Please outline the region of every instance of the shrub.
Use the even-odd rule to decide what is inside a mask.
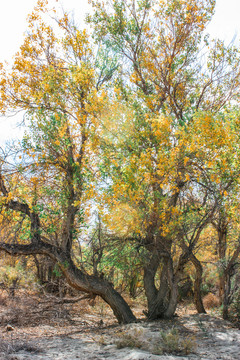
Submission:
[[[116,343],[117,348],[119,349],[127,347],[132,348],[143,348],[143,342],[141,338],[142,333],[143,333],[142,329],[135,329],[131,332],[133,333],[121,333],[117,334],[119,335],[118,341]]]
[[[29,288],[33,289],[34,285],[36,285],[35,278],[33,274],[30,270],[25,269],[19,264],[15,265],[17,266],[12,266],[8,265],[0,267],[0,283],[2,284],[2,288],[3,288],[10,294],[8,295],[14,296],[15,290],[20,287]]]
[[[220,306],[220,301],[218,297],[212,293],[210,293],[206,295],[203,299],[203,303],[205,308],[208,309],[215,308]]]
[[[178,329],[174,328],[173,329],[165,331],[161,331],[161,343],[156,346],[154,350],[154,354],[156,354],[161,355],[165,353],[169,354],[182,355],[187,355],[196,351],[196,341],[194,337],[190,336],[182,338],[179,333]]]

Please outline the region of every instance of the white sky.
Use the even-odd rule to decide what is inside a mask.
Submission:
[[[6,60],[10,60],[18,49],[22,42],[23,34],[26,29],[26,17],[32,10],[37,0],[0,0],[1,4],[0,21],[0,62]],[[216,12],[212,21],[208,28],[208,31],[211,35],[211,37],[217,37],[224,40],[229,44],[236,34],[237,39],[240,40],[240,0],[216,0]],[[58,4],[69,11],[74,11],[76,20],[83,21],[85,15],[90,9],[90,7],[87,0],[59,0]],[[16,127],[16,118],[0,118],[0,145],[8,139],[18,137],[22,130]]]

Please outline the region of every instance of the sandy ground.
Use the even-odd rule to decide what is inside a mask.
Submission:
[[[0,359],[11,360],[15,359],[28,360],[53,359],[58,360],[93,359],[125,360],[190,359],[240,360],[240,330],[234,328],[228,323],[222,320],[206,315],[192,315],[178,318],[173,321],[160,321],[149,323],[140,323],[122,326],[117,325],[104,327],[97,326],[91,326],[84,324],[79,329],[75,326],[67,326],[60,328],[49,326],[41,326],[40,329],[30,328],[15,329],[10,332],[6,332],[3,328],[4,339],[10,338],[13,343],[17,341],[26,341],[34,347],[38,348],[38,352],[22,350],[14,354],[9,353]],[[161,343],[160,331],[173,328],[177,328],[182,339],[193,338],[197,346],[193,353],[183,356],[163,353],[162,355],[153,354],[154,350],[151,346]],[[138,337],[142,343],[144,348],[148,347],[148,350],[127,347],[118,349],[117,344],[122,335],[131,334],[135,337]]]
[[[77,359],[86,360],[104,359],[115,360],[156,360],[160,359],[173,360],[177,359],[240,360],[240,331],[231,324],[216,317],[204,314],[182,314],[170,321],[161,320],[150,323],[142,320],[137,323],[126,325],[117,325],[110,311],[101,304],[93,308],[83,304],[63,308],[55,304],[52,308],[48,306],[28,300],[24,302],[23,308],[15,302],[9,306],[0,306],[0,360],[66,360],[73,360]],[[178,335],[168,338],[168,344],[173,349],[171,342],[178,338],[182,348],[190,346],[190,352],[187,356],[184,352],[169,351],[164,343],[163,334],[168,334],[175,331]],[[13,327],[9,330],[6,326],[8,322]]]

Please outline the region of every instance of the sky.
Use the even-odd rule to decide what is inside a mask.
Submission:
[[[1,0],[0,25],[0,62],[7,61],[11,61],[14,54],[17,51],[23,40],[23,36],[27,26],[26,21],[26,17],[32,10],[37,0]],[[224,40],[229,44],[235,35],[238,42],[240,38],[240,0],[216,0],[216,10],[212,21],[207,28],[212,37]],[[0,147],[6,140],[21,136],[20,135],[24,131],[16,125],[21,119],[18,114],[18,117],[6,118],[0,117]],[[56,0],[57,5],[61,6],[69,12],[74,12],[75,16],[79,23],[84,22],[85,14],[90,11],[90,5],[88,4],[88,0]]]

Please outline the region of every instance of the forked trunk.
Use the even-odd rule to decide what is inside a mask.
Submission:
[[[167,263],[166,259],[162,259],[163,264],[162,265],[162,269],[160,279],[160,286],[158,290],[155,284],[155,279],[156,273],[160,264],[160,257],[156,252],[152,257],[149,263],[144,270],[144,286],[145,292],[147,299],[148,305],[148,309],[147,316],[149,320],[154,320],[162,318],[164,313],[166,309],[166,304],[168,296],[167,268]]]
[[[148,316],[150,320],[156,320],[154,319],[164,318],[164,314],[167,308],[168,308],[169,298],[169,286],[167,276],[167,270],[168,272],[167,265],[167,261],[164,261],[162,268],[160,279],[160,286],[157,292],[157,294],[149,307],[148,312],[149,316]]]
[[[152,257],[151,261],[145,269],[144,274],[144,283],[145,291],[148,303],[148,311],[147,316],[149,320],[154,320],[164,318],[170,318],[174,316],[176,310],[178,298],[178,279],[176,276],[174,281],[169,281],[169,259],[165,258],[162,258],[162,268],[160,280],[160,284],[159,289],[156,288],[155,283],[155,276],[160,262],[159,260],[159,256],[156,255]]]

